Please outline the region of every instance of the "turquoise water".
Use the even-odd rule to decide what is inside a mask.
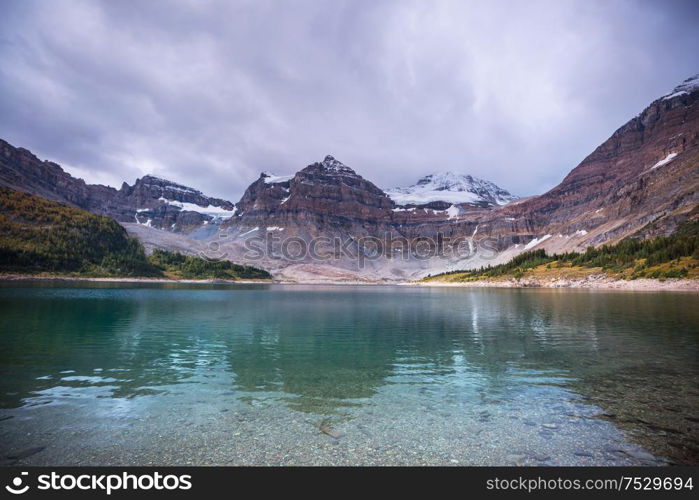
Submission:
[[[586,465],[689,463],[697,460],[699,393],[699,302],[697,294],[612,292],[573,290],[455,289],[405,287],[257,285],[156,285],[27,283],[0,285],[0,459],[17,464],[379,464]]]

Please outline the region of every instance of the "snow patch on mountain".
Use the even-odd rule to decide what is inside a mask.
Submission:
[[[169,200],[162,197],[158,200],[179,208],[183,211],[189,211],[196,212],[216,218],[228,219],[236,214],[237,208],[235,207],[231,210],[216,206],[210,205],[204,207],[191,203]]]
[[[422,178],[414,185],[402,188],[394,188],[384,191],[397,205],[421,205],[434,202],[444,202],[454,204],[470,203],[475,204],[486,203],[496,205],[502,205],[518,198],[491,182],[467,175],[463,175],[450,172],[432,173]]]
[[[535,238],[529,242],[524,246],[524,251],[531,249],[544,241],[548,239],[552,236],[551,234],[547,234],[539,238]]]
[[[247,235],[257,231],[259,230],[259,226],[250,230],[238,235],[237,238],[239,238]]]
[[[265,183],[270,184],[274,184],[287,182],[291,180],[295,175],[277,176],[267,172],[263,172],[262,174]]]
[[[673,89],[671,93],[667,95],[662,98],[664,100],[668,100],[678,96],[688,94],[696,90],[699,90],[699,74],[689,78]]]
[[[651,167],[651,170],[662,166],[672,161],[678,154],[679,153],[670,153],[663,159],[659,161]]]

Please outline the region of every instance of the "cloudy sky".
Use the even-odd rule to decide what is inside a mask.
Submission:
[[[381,187],[412,184],[421,174],[449,170],[484,177],[519,195],[537,194],[557,184],[563,176],[615,130],[653,100],[699,70],[699,3],[693,0],[412,1],[408,0],[224,1],[205,0],[159,1],[1,0],[0,5],[0,137],[53,161],[88,181],[119,185],[150,172],[235,201],[261,171],[290,174],[330,153]]]

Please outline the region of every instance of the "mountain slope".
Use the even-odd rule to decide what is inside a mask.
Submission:
[[[165,277],[173,279],[223,279],[230,280],[271,278],[267,272],[250,266],[240,266],[226,260],[212,261],[195,256],[157,250],[147,257],[143,247],[137,239],[129,237],[125,229],[113,219],[26,193],[0,186],[0,272],[29,274],[46,273],[61,275],[123,277],[127,276],[152,277]]]
[[[102,215],[111,217],[121,222],[134,222],[158,228],[187,233],[211,222],[217,223],[235,213],[235,205],[229,201],[205,196],[200,191],[163,179],[152,176],[145,176],[135,182],[133,186],[124,183],[119,190],[107,186],[86,184],[82,179],[74,178],[55,163],[40,160],[26,149],[14,147],[7,142],[0,139],[0,185],[41,196],[50,200],[62,202]]]
[[[506,206],[483,219],[482,231],[493,236],[521,236],[522,241],[547,235],[552,235],[542,247],[557,251],[580,249],[586,246],[616,241],[633,233],[641,236],[669,234],[687,218],[699,201],[699,85],[688,85],[688,80],[668,95],[658,99],[620,128],[566,176],[560,184],[543,195]]]
[[[285,237],[296,235],[306,238],[321,236],[372,234],[378,230],[390,226],[395,205],[382,190],[328,154],[323,161],[314,163],[297,172],[294,176],[278,177],[264,173],[246,191],[237,205],[238,212],[236,217],[221,224],[223,229],[230,229],[239,234],[257,235],[267,227],[283,231]]]
[[[7,272],[62,272],[122,276],[158,276],[160,272],[148,262],[142,247],[138,241],[127,236],[126,231],[114,220],[36,196],[0,186],[0,270]]]
[[[506,263],[468,271],[455,271],[425,278],[428,281],[466,282],[484,280],[506,280],[530,278],[552,282],[559,280],[587,278],[590,274],[599,276],[602,272],[617,279],[635,280],[641,278],[661,279],[676,278],[699,279],[699,219],[680,225],[677,231],[670,236],[644,239],[627,238],[615,244],[598,247],[588,247],[584,253],[573,252],[549,255],[542,249],[521,253]]]
[[[176,232],[190,233],[210,223],[217,224],[235,215],[237,209],[233,203],[222,199],[208,197],[195,189],[153,176],[148,175],[138,179],[132,187],[125,183],[116,195],[122,204],[128,208],[129,214],[134,212],[133,219],[126,218],[118,219],[124,222],[135,220],[136,223]]]

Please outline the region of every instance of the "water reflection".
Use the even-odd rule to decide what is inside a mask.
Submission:
[[[350,417],[355,409],[380,404],[381,398],[396,394],[430,412],[447,403],[464,411],[485,404],[518,401],[523,396],[536,397],[540,388],[547,388],[547,396],[566,404],[577,399],[604,408],[607,418],[638,433],[642,439],[659,428],[673,438],[642,442],[684,462],[696,459],[698,400],[699,311],[696,295],[514,290],[448,290],[395,287],[202,287],[194,289],[175,286],[154,287],[80,286],[72,287],[0,288],[0,405],[6,409],[40,405],[72,405],[84,412],[99,412],[97,400],[117,400],[125,412],[162,412],[157,396],[175,396],[191,405],[210,404],[228,396],[251,405],[269,400],[281,401],[293,410],[309,415]]]

